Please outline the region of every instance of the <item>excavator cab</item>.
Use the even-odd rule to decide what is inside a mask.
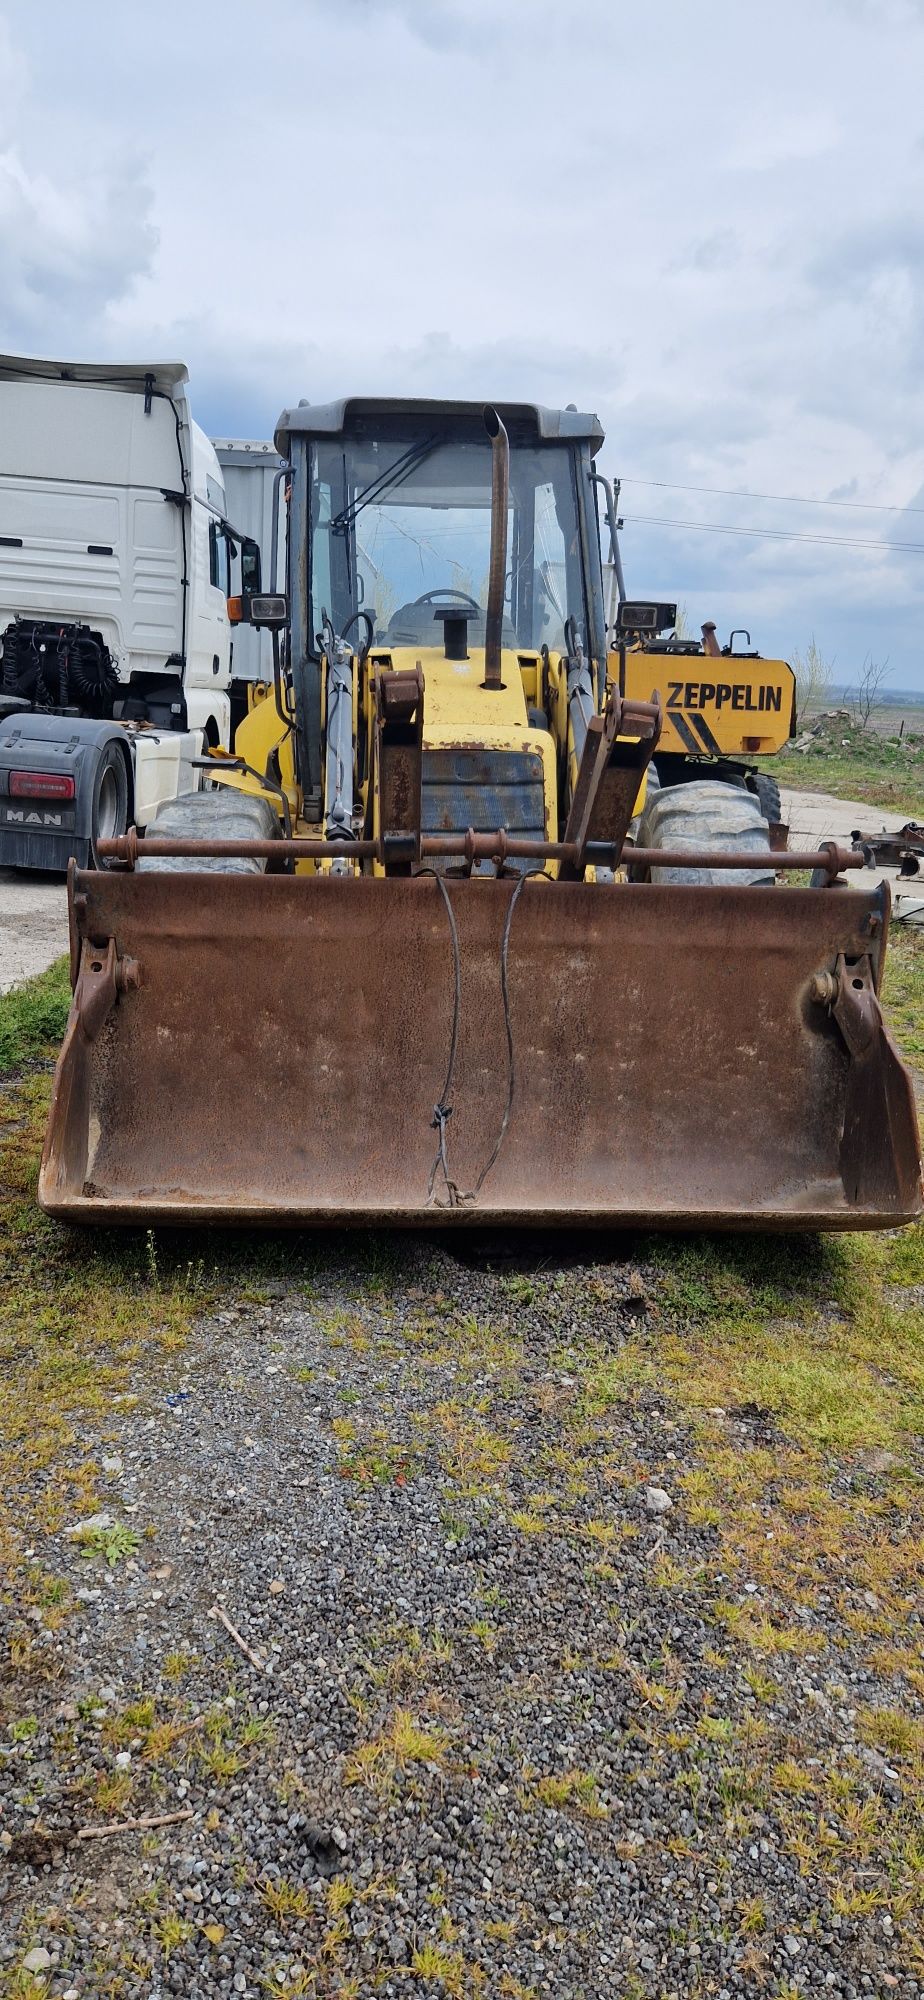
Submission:
[[[786,740],[793,700],[790,668],[709,636],[690,643],[642,601],[605,611],[601,545],[619,557],[614,497],[594,463],[604,439],[596,417],[533,406],[368,399],[284,411],[275,441],[289,469],[287,598],[250,594],[247,615],[276,631],[274,683],[238,726],[232,758],[209,760],[210,788],[164,809],[153,829],[108,843],[104,872],[73,872],[69,888],[74,1000],[56,1077],[40,1183],[42,1205],[72,1222],[249,1221],[276,1223],[836,1228],[892,1225],[921,1212],[921,1162],[911,1087],[878,1006],[889,919],[887,892],[847,886],[863,856],[837,849],[779,854],[753,778],[753,758]],[[784,886],[798,868],[812,886]]]

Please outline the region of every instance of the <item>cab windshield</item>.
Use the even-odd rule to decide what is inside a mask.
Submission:
[[[367,611],[373,622],[375,643],[392,646],[441,644],[443,628],[435,613],[453,601],[470,610],[469,645],[483,645],[490,548],[492,453],[488,439],[446,442],[423,432],[385,441],[346,438],[314,443],[311,453],[310,630],[319,636],[326,613],[338,634],[357,611]],[[522,445],[511,440],[506,587],[502,644],[515,649],[564,651],[566,620],[571,616],[586,645],[585,608],[573,454],[566,445]]]

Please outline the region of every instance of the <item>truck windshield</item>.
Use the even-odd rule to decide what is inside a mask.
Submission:
[[[440,442],[422,434],[384,441],[342,438],[313,445],[311,455],[310,617],[312,634],[319,635],[326,612],[338,633],[357,609],[370,613],[379,645],[438,645],[443,635],[435,611],[452,601],[470,605],[469,644],[483,645],[490,544],[492,456],[489,440]],[[564,650],[564,622],[571,615],[586,646],[585,606],[573,455],[567,445],[524,445],[511,441],[506,588],[503,643],[511,648]]]

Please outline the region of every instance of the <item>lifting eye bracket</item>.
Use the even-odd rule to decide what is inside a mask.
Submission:
[[[421,858],[422,781],[424,677],[419,661],[413,671],[379,670],[375,677],[375,739],[381,858],[387,874],[409,874]]]
[[[138,987],[141,982],[141,969],[137,960],[128,957],[118,958],[114,939],[110,937],[103,946],[84,940],[74,998],[80,1032],[84,1040],[91,1044],[96,1039],[119,996]]]
[[[613,689],[609,695],[603,715],[593,716],[588,725],[564,837],[565,844],[574,843],[578,849],[576,860],[561,862],[560,880],[581,880],[585,872],[589,842],[610,842],[618,853],[626,837],[639,788],[661,734],[662,712],[660,698],[656,691],[647,703],[626,699]]]

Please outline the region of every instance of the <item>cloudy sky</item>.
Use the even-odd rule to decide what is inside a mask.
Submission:
[[[622,477],[628,588],[682,600],[691,624],[748,625],[762,652],[791,654],[814,636],[847,681],[870,655],[889,658],[893,686],[924,687],[924,0],[509,0],[162,0],[158,10],[0,0],[0,336],[6,350],[66,357],[182,357],[191,369],[195,413],[213,434],[268,436],[284,403],[367,391],[569,402],[598,410],[608,432],[602,467]]]

